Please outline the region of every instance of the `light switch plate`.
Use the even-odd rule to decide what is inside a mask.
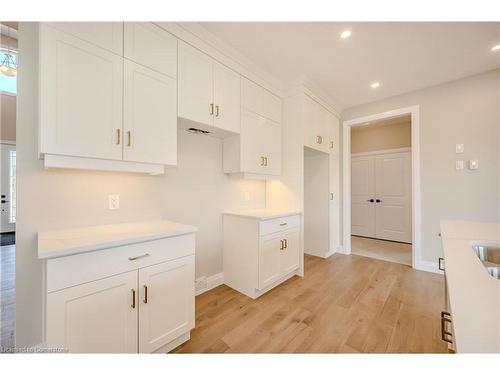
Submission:
[[[464,144],[456,144],[456,148],[455,152],[458,154],[460,154],[464,152]]]
[[[115,210],[119,209],[119,195],[115,194],[113,194],[108,196],[109,210]]]
[[[469,169],[471,170],[475,170],[479,169],[479,164],[478,160],[469,160]]]
[[[463,170],[464,168],[464,161],[462,160],[456,160],[455,163],[455,169],[458,170]]]

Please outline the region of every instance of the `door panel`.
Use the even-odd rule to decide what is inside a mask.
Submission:
[[[211,113],[211,104],[214,104],[213,97],[213,60],[207,55],[183,42],[179,41],[178,48],[179,57],[178,76],[178,116],[190,120],[209,125],[213,125],[213,116]]]
[[[411,153],[405,152],[381,155],[375,156],[376,196],[381,202],[376,204],[376,238],[411,243]]]
[[[280,262],[281,272],[281,276],[284,276],[289,273],[299,268],[299,259],[300,237],[300,232],[297,228],[283,232],[283,239],[286,239],[286,247],[281,252],[281,258]]]
[[[15,231],[15,208],[16,194],[15,189],[16,173],[16,146],[12,145],[0,144],[0,180],[1,203],[0,232],[2,233]],[[11,177],[11,171],[13,174]]]
[[[281,241],[283,238],[283,233],[279,231],[279,233],[262,237],[261,236],[259,251],[259,270],[258,283],[259,289],[263,289],[278,280],[281,276]]]
[[[267,158],[265,167],[263,169],[263,174],[276,175],[280,175],[281,173],[282,160],[281,159],[281,132],[282,130],[280,125],[271,121],[267,120],[264,123],[264,128],[261,137],[262,154]]]
[[[263,103],[263,88],[251,81],[241,76],[241,100],[242,106],[245,110],[250,111],[256,114],[262,115],[264,106]]]
[[[122,129],[122,104],[123,58],[112,53],[45,25],[42,24],[40,42],[40,86],[41,148],[40,152],[54,154],[118,160],[122,160],[122,147],[117,140],[117,132]]]
[[[177,161],[177,120],[176,111],[177,107],[176,96],[176,80],[130,61],[126,60],[125,65],[124,96],[124,132],[123,137],[124,153],[124,160],[138,162],[175,165]]]
[[[251,173],[264,173],[265,167],[262,162],[262,159],[267,149],[267,147],[263,145],[263,135],[266,131],[265,119],[258,115],[244,110],[241,117],[241,134],[240,138],[241,146],[241,168],[242,172]]]
[[[139,302],[140,306],[139,325],[139,352],[144,353],[150,353],[194,328],[194,255],[144,268],[139,270]]]
[[[177,76],[177,38],[155,25],[148,22],[125,22],[124,29],[124,56],[133,61],[174,78]]]
[[[47,347],[68,349],[70,353],[137,353],[137,329],[138,305],[136,292],[135,307],[133,307],[133,290],[137,291],[137,270],[73,287],[47,294]]]
[[[375,237],[375,203],[367,202],[371,199],[375,199],[375,174],[374,161],[373,157],[352,157],[351,166],[351,233],[355,235],[371,237]]]
[[[241,115],[240,117],[241,106],[240,95],[241,97],[240,82],[240,75],[218,63],[214,63],[214,102],[216,106],[215,110],[214,123],[215,127],[236,133],[240,133],[240,129]]]
[[[48,24],[51,26],[93,44],[110,51],[121,56],[123,53],[123,22],[55,22]]]

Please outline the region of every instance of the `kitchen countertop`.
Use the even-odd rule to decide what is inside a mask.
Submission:
[[[243,210],[233,211],[224,212],[224,215],[228,215],[252,218],[260,220],[266,220],[295,215],[303,213],[295,210],[290,211],[282,210],[276,210],[265,208],[260,209],[247,209]]]
[[[187,234],[196,232],[197,228],[187,225],[164,220],[156,221],[134,222],[84,227],[52,231],[38,232],[38,259],[52,258],[70,255],[141,242]]]
[[[441,224],[441,232],[445,263],[445,268],[454,334],[453,338],[457,353],[500,353],[500,280],[490,276],[480,260],[476,255],[472,247],[475,244],[500,243],[499,233],[500,227],[499,223],[485,223],[461,221],[443,220]]]

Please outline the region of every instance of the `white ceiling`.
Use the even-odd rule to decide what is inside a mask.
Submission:
[[[500,67],[500,51],[490,52],[491,47],[500,43],[500,23],[384,23],[290,22],[204,22],[200,24],[285,84],[304,75],[320,86],[324,91],[345,108],[438,84]],[[338,35],[346,29],[352,30],[351,38],[343,40]],[[382,85],[376,90],[370,88],[370,82],[379,81]]]

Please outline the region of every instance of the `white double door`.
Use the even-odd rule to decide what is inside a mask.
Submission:
[[[372,155],[357,156],[353,155],[351,162],[351,234],[355,235],[402,242],[411,243],[412,239],[411,180],[411,151],[406,152],[384,153]]]

